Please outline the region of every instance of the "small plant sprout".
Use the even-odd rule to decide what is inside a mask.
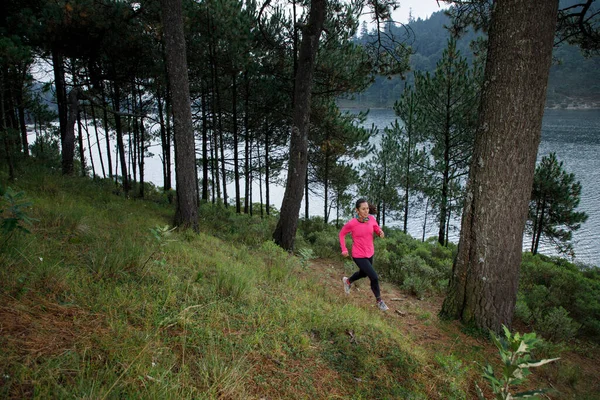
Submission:
[[[509,329],[503,325],[504,337],[491,333],[492,340],[498,349],[503,363],[501,374],[497,377],[494,372],[493,368],[489,363],[484,369],[483,374],[483,378],[488,381],[494,394],[494,399],[499,400],[507,400],[521,398],[535,398],[539,395],[545,393],[547,389],[539,389],[513,394],[511,392],[511,387],[525,382],[527,377],[530,373],[530,368],[540,366],[557,360],[560,358],[537,360],[531,360],[530,353],[540,341],[534,333],[526,333],[521,336],[518,332],[512,335]],[[479,400],[486,400],[480,387],[476,383],[476,388]]]
[[[164,227],[157,226],[153,228],[150,228],[151,233],[158,247],[154,248],[152,252],[144,263],[141,269],[143,269],[150,260],[152,260],[155,255],[161,251],[161,249],[169,243],[175,241],[174,239],[169,239],[172,232],[177,228],[175,227],[171,228],[167,225],[163,226]],[[164,266],[165,262],[164,256],[161,260],[155,260],[155,262],[163,266]]]
[[[176,241],[173,239],[169,239],[172,233],[177,227],[169,228],[168,224],[163,227],[157,226],[154,228],[150,228],[152,235],[160,247],[166,246],[169,242]]]
[[[27,214],[26,209],[31,207],[32,203],[26,200],[24,192],[19,192],[15,193],[9,186],[6,190],[0,190],[1,198],[0,207],[0,236],[4,238],[1,243],[0,246],[5,244],[14,233],[18,231],[25,233],[30,233],[28,229],[25,228],[24,224],[30,225],[37,220],[32,218]]]
[[[313,251],[311,248],[302,248],[300,249],[299,249],[298,253],[302,267],[306,268],[311,259],[312,260],[316,258]]]

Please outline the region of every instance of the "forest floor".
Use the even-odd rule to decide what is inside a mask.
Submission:
[[[479,333],[467,332],[458,321],[443,321],[438,316],[444,299],[442,295],[430,296],[420,300],[394,285],[382,282],[382,297],[390,309],[384,313],[389,324],[402,331],[415,345],[431,353],[457,357],[466,365],[473,363],[480,364],[473,369],[482,369],[489,361],[498,372],[500,363],[498,351],[489,339]],[[586,342],[571,342],[559,355],[553,354],[543,355],[549,358],[561,357],[559,361],[532,369],[526,385],[518,390],[530,390],[536,388],[551,389],[545,398],[552,399],[600,399],[600,346]],[[333,292],[337,291],[347,301],[358,307],[369,307],[378,312],[367,278],[354,283],[350,295],[344,293],[341,278],[349,273],[339,261],[325,260],[313,260],[311,267],[312,271],[321,277],[322,284]],[[513,327],[513,332],[525,333],[529,329],[517,321]],[[488,398],[492,398],[491,393],[485,382],[479,384]],[[469,393],[476,399],[474,386]]]

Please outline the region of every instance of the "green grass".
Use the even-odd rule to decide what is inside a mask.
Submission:
[[[454,356],[453,350],[423,347],[398,328],[398,323],[367,305],[355,304],[326,286],[318,272],[311,270],[308,259],[288,254],[268,240],[274,221],[235,215],[228,208],[201,206],[201,232],[177,231],[166,234],[162,228],[170,224],[174,209],[167,202],[129,199],[113,193],[113,183],[66,177],[39,171],[24,174],[10,187],[24,192],[34,206],[26,212],[38,221],[29,228],[32,233],[14,235],[0,251],[0,325],[0,398],[180,399],[249,399],[272,398],[316,399],[461,399],[470,397],[473,376],[480,372],[466,356]],[[430,326],[440,323],[430,311],[418,311],[417,320]],[[572,385],[581,380],[579,370],[571,369],[566,383]],[[354,266],[339,264],[340,273],[352,274]]]
[[[152,229],[169,225],[173,210],[166,205],[114,195],[110,183],[46,174],[26,176],[10,186],[16,191],[23,191],[34,206],[27,213],[38,221],[30,228],[31,233],[14,235],[0,253],[2,288],[2,318],[11,318],[0,337],[2,347],[0,396],[4,398],[252,398],[317,398],[344,397],[355,398],[394,397],[405,394],[413,398],[425,398],[423,384],[415,375],[422,356],[413,350],[404,337],[384,323],[377,314],[344,303],[324,290],[306,271],[306,265],[257,234],[243,241],[225,241],[240,229],[214,229],[214,221],[204,220],[201,233],[173,232],[163,244],[152,236]],[[258,218],[248,219],[254,232],[270,231],[268,224]],[[349,342],[348,330],[352,330],[358,342]]]

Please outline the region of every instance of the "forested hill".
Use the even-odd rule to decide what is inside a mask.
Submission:
[[[417,19],[411,22],[405,27],[391,27],[392,32],[398,37],[407,37],[407,31],[410,36],[407,42],[412,48],[414,52],[410,60],[411,71],[405,75],[404,79],[397,77],[390,78],[380,77],[363,93],[354,95],[354,101],[340,100],[340,106],[373,107],[391,107],[401,94],[405,84],[413,85],[413,71],[434,71],[436,64],[440,59],[450,34],[444,27],[449,24],[450,20],[443,11],[435,12],[428,20]],[[600,107],[600,57],[585,58],[576,46],[565,44],[554,49],[554,62],[551,68],[546,107],[565,108]],[[471,41],[478,35],[471,31],[458,41],[457,46],[463,56],[472,61],[474,57],[470,45]],[[363,43],[367,40],[367,31],[363,28],[357,40]]]

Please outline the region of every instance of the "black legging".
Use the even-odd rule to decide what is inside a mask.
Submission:
[[[380,292],[378,276],[376,272],[373,267],[373,256],[369,258],[353,258],[354,262],[356,263],[359,268],[359,271],[356,271],[349,279],[351,283],[357,280],[365,277],[369,277],[371,285],[371,288],[377,300],[380,300]]]

